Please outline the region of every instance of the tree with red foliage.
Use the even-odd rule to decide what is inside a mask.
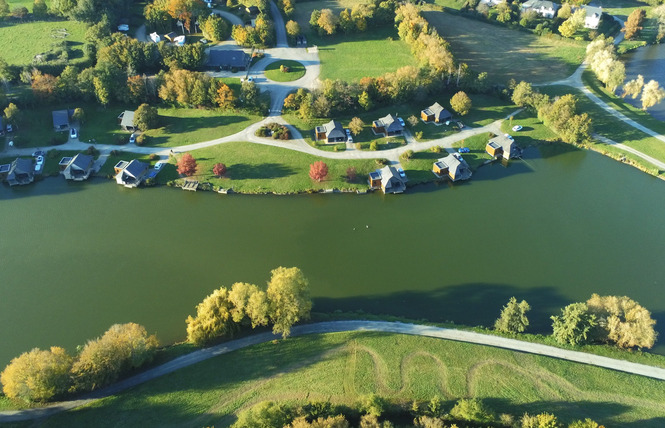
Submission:
[[[350,183],[355,181],[357,177],[357,171],[355,167],[348,167],[346,171],[347,179]]]
[[[309,174],[310,178],[319,182],[326,178],[328,174],[328,166],[322,161],[318,161],[310,165],[310,170]]]
[[[225,175],[227,169],[224,163],[218,163],[214,165],[213,170],[213,174],[217,176],[218,177]]]
[[[196,161],[192,155],[186,152],[177,162],[177,169],[178,173],[187,176],[191,176],[195,173],[197,169],[197,165]]]

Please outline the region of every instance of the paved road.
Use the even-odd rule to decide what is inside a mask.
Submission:
[[[278,48],[283,47],[288,47],[288,43],[286,34],[285,25],[283,18],[279,10],[273,1],[270,1],[270,5],[271,13],[274,23],[276,34],[276,45]]]
[[[468,331],[396,322],[368,321],[335,321],[294,326],[291,336],[340,332],[360,331],[385,332],[421,336],[483,345],[546,356],[638,375],[665,381],[665,368],[655,367],[539,344]],[[216,346],[195,351],[118,383],[78,400],[56,403],[42,408],[0,412],[0,423],[16,422],[47,417],[60,412],[82,406],[101,398],[113,395],[151,380],[214,357],[232,352],[237,350],[280,338],[270,333],[261,333],[221,344]]]
[[[617,142],[606,137],[593,133],[592,137],[608,145],[614,146],[631,153],[643,159],[659,168],[660,170],[665,171],[665,163],[660,161],[637,150],[633,148]]]

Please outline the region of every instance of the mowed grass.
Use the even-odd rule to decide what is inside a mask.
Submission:
[[[304,66],[299,62],[291,60],[279,60],[281,61],[276,61],[268,65],[265,69],[265,76],[272,81],[284,82],[297,80],[303,77],[306,71]],[[288,67],[288,71],[281,71],[281,66]]]
[[[77,58],[83,58],[84,36],[87,28],[87,24],[74,21],[68,21],[48,22],[39,21],[16,24],[0,23],[0,39],[2,43],[2,49],[0,49],[0,58],[4,59],[7,63],[16,65],[31,64],[35,55],[49,51],[54,43],[66,40],[70,45],[70,60],[75,63]],[[59,29],[65,29],[68,35],[64,38],[54,37]]]
[[[8,6],[9,4],[10,11],[18,7],[25,7],[32,13],[33,10],[34,0],[7,0]],[[46,5],[48,6],[52,5],[50,0],[45,0]]]
[[[325,159],[292,150],[246,142],[232,142],[189,152],[197,159],[198,171],[192,178],[204,182],[209,182],[216,186],[242,193],[298,193],[328,189],[367,189],[366,175],[378,167],[374,160],[347,160]],[[320,183],[309,178],[310,165],[317,161],[326,162],[329,170],[328,177]],[[228,169],[225,177],[219,178],[213,175],[212,168],[217,163],[224,163]],[[353,183],[347,183],[346,172],[348,167],[355,167],[358,179]]]
[[[555,359],[465,343],[393,334],[352,332],[307,336],[276,341],[244,349],[194,365],[80,409],[56,415],[39,423],[46,427],[123,426],[207,426],[228,427],[240,411],[265,399],[304,405],[307,401],[326,400],[351,406],[365,394],[374,393],[409,406],[412,400],[426,401],[437,395],[444,400],[444,410],[449,411],[454,400],[465,396],[482,398],[497,412],[519,415],[523,413],[553,412],[565,423],[589,417],[607,426],[661,427],[664,415],[665,389],[660,381]]]
[[[158,108],[160,119],[160,127],[146,131],[145,134],[148,138],[146,146],[174,147],[202,142],[224,137],[237,133],[263,118],[257,114],[235,111],[176,108]]]
[[[505,83],[510,79],[521,80],[539,83],[562,79],[570,75],[583,60],[586,43],[563,39],[557,36],[539,37],[535,35],[490,24],[436,10],[423,11],[423,16],[436,28],[441,36],[450,43],[451,49],[458,61],[465,62],[476,72],[487,72],[490,82]]]
[[[333,1],[328,0],[322,1],[298,3],[293,19],[297,21],[306,37],[309,46],[317,45],[321,66],[320,79],[340,79],[348,81],[356,81],[366,76],[377,77],[405,66],[418,64],[405,42],[400,41],[395,28],[391,25],[375,28],[371,28],[362,33],[354,33],[347,35],[340,33],[330,36],[320,36],[310,28],[309,21],[312,10],[329,8],[337,15],[345,8],[352,8],[354,4],[361,3],[361,0],[347,0]]]

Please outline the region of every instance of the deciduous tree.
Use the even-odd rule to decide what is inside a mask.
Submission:
[[[210,343],[216,338],[226,336],[230,337],[237,330],[237,326],[233,321],[231,313],[233,306],[229,298],[229,290],[224,287],[221,287],[205,298],[196,308],[196,317],[189,316],[186,320],[187,328],[187,340],[195,345],[200,346]]]
[[[339,20],[330,9],[324,9],[320,11],[320,15],[317,20],[317,24],[319,31],[325,34],[330,35],[334,34],[336,30]]]
[[[236,98],[234,94],[232,89],[226,84],[223,82],[217,91],[217,96],[216,101],[220,108],[225,109],[230,109],[234,108],[236,102]]]
[[[271,278],[268,283],[267,296],[270,307],[269,313],[273,326],[273,330],[274,334],[281,333],[283,337],[287,337],[290,333],[291,326],[301,320],[309,319],[312,303],[309,293],[309,283],[302,272],[296,267],[288,268],[280,267],[271,271]]]
[[[353,117],[350,122],[349,124],[349,128],[350,132],[357,136],[359,134],[363,131],[365,123],[358,117]]]
[[[626,39],[631,39],[637,35],[642,28],[641,25],[646,16],[645,10],[637,8],[633,10],[628,17],[622,30]]]
[[[482,401],[475,399],[461,399],[458,401],[450,412],[450,415],[455,418],[467,421],[482,423],[492,423],[495,419],[494,413],[484,405]]]
[[[561,315],[552,317],[553,336],[558,343],[565,344],[576,345],[586,343],[590,336],[592,329],[597,325],[596,316],[589,312],[588,306],[584,303],[573,303],[562,309]]]
[[[649,311],[627,296],[600,296],[594,293],[587,302],[589,311],[597,317],[598,323],[597,330],[601,339],[610,341],[622,348],[636,347],[643,348],[652,348],[657,336],[654,326],[656,322],[652,319]]]
[[[194,157],[190,153],[186,153],[177,161],[177,170],[179,174],[187,176],[191,176],[195,174],[197,169],[197,163]]]
[[[326,178],[328,174],[328,166],[322,161],[317,161],[310,165],[310,169],[309,174],[310,178],[319,182]]]
[[[221,163],[216,163],[213,167],[213,174],[217,176],[217,177],[221,177],[226,174],[227,169],[225,164]]]
[[[33,5],[33,16],[37,18],[44,18],[47,14],[47,6],[44,0],[34,0]]]
[[[216,15],[210,15],[204,20],[200,26],[204,37],[214,42],[218,42],[227,39],[230,35],[230,30],[229,26],[226,21],[222,18]]]
[[[453,95],[450,101],[452,109],[462,116],[466,115],[470,110],[472,106],[472,101],[465,92],[460,91]]]
[[[135,112],[134,121],[134,125],[143,131],[146,131],[157,127],[159,122],[159,118],[157,108],[153,107],[146,103],[139,106]]]
[[[529,324],[526,314],[530,309],[529,304],[523,299],[519,304],[515,297],[511,297],[508,302],[504,307],[499,318],[496,321],[494,326],[496,330],[509,333],[521,333],[525,331]]]
[[[287,34],[292,38],[294,38],[300,34],[301,33],[301,29],[299,25],[296,21],[290,20],[286,23],[285,27]]]
[[[7,121],[8,122],[14,125],[20,123],[23,115],[17,106],[13,103],[9,103],[9,104],[4,110],[4,114]]]
[[[622,98],[624,98],[629,95],[630,95],[632,99],[636,99],[642,91],[644,86],[644,78],[642,75],[638,75],[637,78],[629,81],[624,84],[623,89]]]
[[[10,8],[9,5],[6,0],[0,0],[0,18],[2,18],[8,16],[10,12]]]
[[[0,381],[3,386],[3,391],[6,396],[13,399],[19,399],[27,401],[47,401],[68,391],[70,383],[70,372],[73,360],[63,348],[51,347],[49,351],[37,349],[24,353],[10,362],[0,375]]]
[[[641,95],[642,109],[646,111],[649,108],[661,102],[665,97],[665,90],[660,86],[658,82],[654,80],[650,80],[647,84],[645,84]]]

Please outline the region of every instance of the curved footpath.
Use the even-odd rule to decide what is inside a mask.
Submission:
[[[665,368],[657,367],[539,344],[469,331],[397,322],[371,321],[332,321],[294,326],[290,336],[358,331],[395,333],[458,341],[512,350],[526,353],[546,356],[657,379],[665,381]],[[281,338],[270,333],[262,333],[231,341],[216,346],[195,351],[79,399],[57,403],[41,408],[0,412],[0,423],[16,422],[41,418],[88,404],[98,399],[110,396],[178,370],[220,355]]]

